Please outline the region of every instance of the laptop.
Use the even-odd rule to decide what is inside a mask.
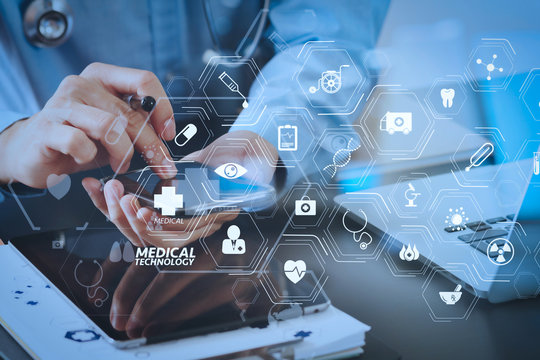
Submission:
[[[338,195],[334,199],[346,217],[369,226],[387,235],[389,245],[384,250],[396,257],[395,261],[419,261],[445,270],[444,275],[472,294],[495,303],[536,296],[540,287],[540,222],[534,220],[540,192],[540,176],[536,175],[533,158],[503,164],[474,167],[433,176],[403,179],[396,183]],[[364,197],[373,198],[374,193],[380,203],[378,207],[365,206]],[[386,209],[387,213],[381,216],[380,209]],[[410,231],[411,227],[419,231]]]

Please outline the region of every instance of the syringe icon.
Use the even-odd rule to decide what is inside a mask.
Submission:
[[[534,175],[539,175],[540,173],[540,152],[534,152],[534,171],[533,169]]]
[[[230,91],[238,93],[244,100],[242,104],[243,109],[248,107],[248,103],[246,97],[240,92],[238,84],[224,71],[218,77],[223,83]]]

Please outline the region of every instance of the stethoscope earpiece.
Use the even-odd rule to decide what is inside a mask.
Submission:
[[[73,14],[71,9],[65,0],[33,0],[26,8],[23,15],[23,24],[25,36],[32,45],[39,47],[54,47],[59,46],[68,40],[71,34],[73,26]]]

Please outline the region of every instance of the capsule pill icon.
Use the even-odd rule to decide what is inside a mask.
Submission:
[[[194,124],[190,123],[191,124],[186,125],[176,136],[174,140],[177,145],[181,147],[185,145],[189,140],[195,136],[197,132],[197,128]]]

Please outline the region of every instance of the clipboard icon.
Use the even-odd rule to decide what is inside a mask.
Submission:
[[[293,125],[284,125],[278,127],[278,151],[297,151],[298,130],[297,126]]]

